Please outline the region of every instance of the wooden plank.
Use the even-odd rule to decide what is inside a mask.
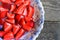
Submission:
[[[60,21],[60,0],[41,0],[43,4],[45,11],[45,20],[54,21]]]

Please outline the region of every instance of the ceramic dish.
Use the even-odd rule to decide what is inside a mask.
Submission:
[[[31,0],[31,6],[34,7],[35,11],[34,13],[35,13],[33,17],[35,22],[35,26],[33,27],[36,27],[29,32],[27,32],[18,40],[36,40],[36,39],[40,33],[43,28],[44,20],[44,10],[42,4],[40,0]],[[1,37],[0,40],[2,40]]]
[[[32,32],[27,32],[19,39],[22,40],[36,40],[36,39],[40,33],[43,28],[44,20],[44,12],[45,14],[42,4],[43,3],[39,0],[31,0],[31,6],[35,7],[36,9],[35,8],[36,12],[38,9],[38,12],[37,13],[35,12],[38,16],[39,17],[35,19],[35,25],[36,23],[35,28],[35,32],[34,29],[30,31]],[[36,19],[37,19],[37,20],[36,21]]]

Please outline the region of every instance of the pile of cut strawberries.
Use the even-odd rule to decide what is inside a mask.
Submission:
[[[25,32],[28,32],[32,30],[32,28],[34,28],[33,13],[34,15],[34,6],[33,8],[30,4],[30,0],[0,0],[0,37],[4,39],[5,40],[10,40],[14,39],[19,40],[20,36],[21,38],[23,34],[24,35]]]

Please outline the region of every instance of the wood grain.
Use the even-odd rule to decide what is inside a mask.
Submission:
[[[60,0],[41,0],[45,10],[45,20],[52,21],[60,21]]]

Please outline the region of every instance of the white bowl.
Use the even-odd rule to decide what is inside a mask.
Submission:
[[[31,0],[31,4],[32,6],[36,3],[40,12],[40,19],[37,21],[36,21],[38,24],[38,28],[37,26],[35,30],[36,30],[34,33],[30,34],[30,32],[25,33],[20,39],[21,40],[36,40],[36,39],[39,35],[40,33],[43,28],[44,20],[44,12],[45,14],[44,9],[42,5],[42,2],[39,0],[32,0],[34,1]],[[35,2],[35,3],[34,4],[34,2]]]
[[[36,40],[36,39],[39,35],[42,29],[43,29],[44,19],[44,10],[42,4],[40,0],[31,0],[31,6],[34,6],[35,2],[37,6],[39,11],[40,16],[39,20],[36,21],[36,23],[37,27],[35,27],[35,31],[32,33],[30,33],[34,30],[29,31],[31,32],[27,32],[19,39],[22,40]],[[2,40],[1,37],[0,40]]]

